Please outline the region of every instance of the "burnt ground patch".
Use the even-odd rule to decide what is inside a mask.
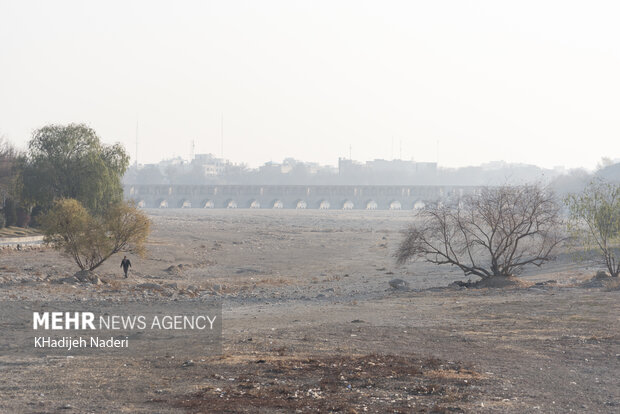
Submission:
[[[202,370],[203,380],[197,391],[158,402],[185,409],[189,413],[206,413],[211,412],[234,413],[265,412],[342,413],[381,412],[403,413],[418,412],[451,413],[465,412],[469,401],[479,394],[480,384],[484,382],[484,377],[470,368],[458,363],[441,361],[433,358],[422,359],[415,356],[402,356],[371,354],[365,355],[315,356],[302,358],[296,357],[278,357],[223,360],[218,363],[207,363]]]

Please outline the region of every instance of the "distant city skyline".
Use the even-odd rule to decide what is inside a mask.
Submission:
[[[441,167],[460,167],[502,160],[539,166],[594,169],[603,157],[620,158],[620,42],[620,3],[612,1],[578,2],[556,0],[511,2],[490,1],[385,2],[356,0],[298,2],[285,0],[245,1],[105,1],[58,0],[53,2],[0,0],[0,134],[23,149],[32,131],[47,124],[87,123],[108,143],[121,142],[135,161],[136,123],[139,127],[138,163],[154,163],[174,155],[189,157],[193,140],[196,153],[212,153],[221,156],[223,128],[223,157],[253,167],[288,157],[335,166],[339,157],[367,160],[399,158],[438,163]]]
[[[260,160],[253,164],[247,161],[227,158],[225,153],[223,159],[237,165],[246,165],[250,168],[257,168],[269,163],[283,163],[285,160],[290,159],[306,163],[314,163],[324,166],[337,167],[339,159],[350,159],[356,162],[364,163],[377,160],[396,161],[400,160],[405,161],[412,161],[424,163],[437,163],[438,168],[456,168],[489,166],[493,164],[518,164],[531,165],[546,169],[583,169],[591,172],[600,167],[602,162],[609,161],[616,163],[620,162],[620,157],[615,157],[603,156],[592,166],[575,166],[559,165],[547,166],[528,162],[518,161],[511,162],[501,159],[497,159],[485,160],[475,164],[451,165],[446,165],[436,161],[441,157],[436,157],[436,160],[425,160],[417,159],[413,156],[406,158],[400,154],[391,158],[378,156],[365,159],[348,158],[350,154],[343,154],[331,162],[323,162],[310,159],[297,158],[292,156],[285,156],[280,159],[268,159],[260,162]],[[139,166],[154,164],[179,158],[187,162],[192,162],[192,155],[204,155],[208,154],[220,158],[220,154],[217,150],[209,151],[197,151],[196,140],[192,140],[188,141],[188,150],[186,154],[179,152],[175,152],[165,155],[158,159],[150,159],[146,160],[140,159],[136,160],[135,141],[133,147],[117,140],[111,140],[101,137],[103,142],[107,144],[111,144],[119,142],[125,146],[125,149],[130,156],[130,166],[135,165],[137,160]],[[27,150],[27,139],[22,142],[11,139],[8,135],[4,134],[0,130],[0,138],[4,139],[20,150]],[[148,139],[143,139],[146,145],[148,145]]]
[[[365,164],[375,161],[399,162],[398,161],[413,162],[425,164],[429,163],[433,164],[437,164],[437,168],[455,169],[473,167],[500,168],[507,165],[529,165],[551,170],[564,170],[569,171],[573,169],[582,169],[591,172],[601,167],[605,163],[615,164],[620,162],[620,158],[602,157],[593,168],[579,167],[575,167],[571,168],[563,165],[559,165],[550,167],[546,167],[534,164],[522,162],[508,162],[504,160],[492,160],[483,162],[479,164],[472,164],[460,166],[447,166],[438,164],[434,161],[423,161],[412,158],[408,159],[395,157],[396,158],[383,158],[377,157],[369,159],[357,159],[342,156],[333,163],[322,163],[314,160],[300,159],[293,157],[285,157],[279,160],[272,159],[253,165],[242,161],[238,162],[225,157],[221,159],[234,165],[246,165],[248,168],[255,169],[268,164],[283,164],[288,160],[309,164],[316,164],[321,166],[337,168],[340,160],[351,160],[355,163]],[[152,165],[180,159],[184,162],[192,163],[191,153],[186,156],[182,154],[172,154],[172,155],[153,162],[139,162],[138,166]],[[214,157],[220,159],[219,155],[213,152],[195,152],[194,157],[209,155]],[[132,161],[131,166],[135,165]]]

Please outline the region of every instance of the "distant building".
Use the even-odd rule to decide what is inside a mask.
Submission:
[[[398,159],[392,160],[377,159],[368,161],[364,164],[349,159],[339,158],[339,173],[342,175],[351,175],[367,173],[374,174],[401,174],[408,175],[437,173],[437,163],[431,162],[418,162]]]
[[[292,170],[293,166],[288,163],[281,163],[268,162],[258,168],[259,173],[264,174],[287,174]]]
[[[351,159],[343,158],[339,158],[338,163],[338,173],[341,175],[347,175],[358,174],[364,171],[364,165],[358,162]]]
[[[180,157],[176,157],[174,158],[166,159],[159,162],[158,165],[161,168],[163,168],[171,166],[178,166],[182,165],[186,163],[187,162]]]
[[[230,165],[230,161],[218,158],[212,154],[196,154],[192,160],[192,164],[200,166],[206,176],[218,176],[223,174],[226,169],[226,167]]]

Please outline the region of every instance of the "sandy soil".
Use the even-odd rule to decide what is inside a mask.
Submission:
[[[418,263],[397,267],[392,255],[401,237],[400,231],[413,219],[412,212],[195,210],[149,210],[155,224],[146,259],[130,256],[133,266],[129,279],[123,279],[116,256],[97,270],[101,284],[79,283],[70,278],[77,270],[68,259],[49,249],[3,251],[0,267],[0,299],[5,300],[72,300],[95,305],[99,301],[200,301],[217,297],[223,300],[224,338],[222,355],[192,355],[189,361],[162,356],[118,357],[0,357],[0,413],[206,412],[475,412],[614,413],[620,411],[620,349],[619,292],[599,283],[585,283],[597,270],[591,263],[574,263],[570,254],[561,254],[558,261],[540,269],[529,269],[521,278],[526,287],[507,289],[473,289],[446,287],[455,280],[467,281],[457,270]],[[395,291],[387,283],[397,277],[410,283],[410,291]]]

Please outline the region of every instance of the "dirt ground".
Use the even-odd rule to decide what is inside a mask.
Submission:
[[[76,300],[93,306],[100,301],[137,302],[157,300],[187,302],[220,298],[223,302],[223,342],[221,355],[194,355],[182,360],[168,356],[74,356],[20,357],[0,355],[0,413],[187,413],[392,412],[620,413],[620,292],[602,283],[588,282],[598,269],[591,262],[575,262],[570,254],[562,251],[557,261],[539,269],[529,269],[520,277],[525,286],[505,289],[448,287],[451,282],[468,280],[458,270],[419,263],[396,266],[393,254],[405,228],[414,218],[412,212],[383,211],[148,210],[154,223],[146,258],[130,256],[133,266],[128,279],[123,279],[117,256],[98,269],[99,283],[77,282],[71,277],[78,269],[66,258],[51,249],[3,250],[0,265],[0,300]],[[397,277],[409,283],[408,291],[393,290],[387,283]]]

